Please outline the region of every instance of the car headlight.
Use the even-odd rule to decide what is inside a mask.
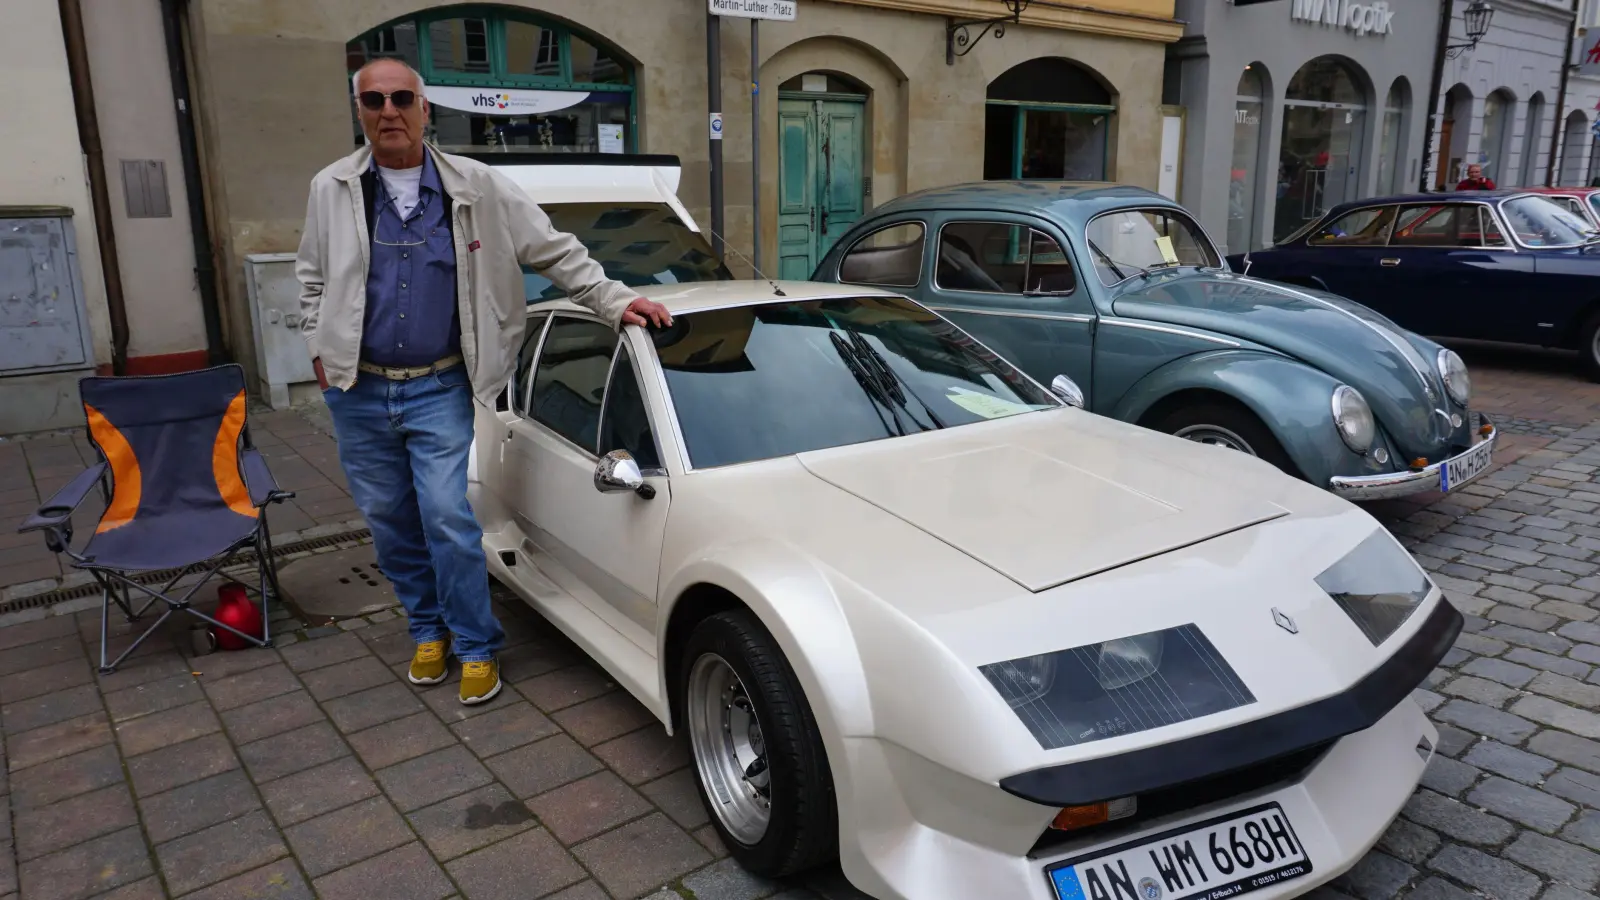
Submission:
[[[1471,396],[1471,380],[1465,363],[1453,350],[1441,349],[1437,356],[1437,368],[1449,397],[1463,407],[1467,405]]]
[[[1431,590],[1430,582],[1416,562],[1386,532],[1376,531],[1315,579],[1318,586],[1333,598],[1376,647],[1394,634],[1421,604]]]
[[[979,669],[1046,751],[1151,729],[1195,719],[1255,702],[1255,697],[1196,625],[1188,624],[1167,629],[983,666]]]
[[[1334,422],[1341,438],[1352,451],[1364,454],[1370,447],[1375,436],[1375,420],[1368,404],[1357,390],[1346,385],[1339,385],[1332,394],[1332,410]]]

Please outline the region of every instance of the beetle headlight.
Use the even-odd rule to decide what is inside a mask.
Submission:
[[[1465,363],[1453,350],[1441,349],[1437,356],[1437,368],[1449,397],[1459,405],[1467,406],[1471,395],[1471,380]]]
[[[1417,609],[1430,592],[1430,583],[1416,562],[1386,532],[1375,531],[1359,545],[1316,578],[1316,583],[1337,602],[1376,647],[1396,631]]]
[[[983,666],[979,670],[1046,750],[1129,734],[1195,719],[1255,702],[1254,696],[1195,624],[1186,625]]]
[[[1335,389],[1332,398],[1332,410],[1334,422],[1341,438],[1352,451],[1364,454],[1371,445],[1375,436],[1375,421],[1369,405],[1357,390],[1344,384]]]

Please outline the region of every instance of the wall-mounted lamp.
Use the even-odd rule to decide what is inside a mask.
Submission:
[[[992,32],[998,38],[1004,38],[1006,25],[1019,23],[1021,14],[1031,5],[1032,0],[1001,0],[1002,4],[1010,11],[1009,15],[990,19],[961,21],[947,18],[947,65],[953,65],[956,56],[965,56],[985,37]]]

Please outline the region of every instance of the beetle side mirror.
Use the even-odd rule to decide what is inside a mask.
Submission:
[[[1051,381],[1050,388],[1051,392],[1069,406],[1081,409],[1085,407],[1085,398],[1081,389],[1072,379],[1065,375],[1058,375]]]
[[[626,450],[614,450],[599,459],[593,478],[595,488],[602,493],[616,493],[639,492],[646,486],[640,469],[635,459]]]

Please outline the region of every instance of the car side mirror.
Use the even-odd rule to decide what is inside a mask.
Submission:
[[[1051,381],[1050,388],[1051,392],[1069,406],[1081,409],[1085,407],[1085,398],[1081,389],[1072,379],[1065,375],[1058,375]]]
[[[644,478],[636,460],[625,450],[614,450],[599,459],[593,478],[595,488],[602,493],[615,493],[638,492],[645,486]]]

